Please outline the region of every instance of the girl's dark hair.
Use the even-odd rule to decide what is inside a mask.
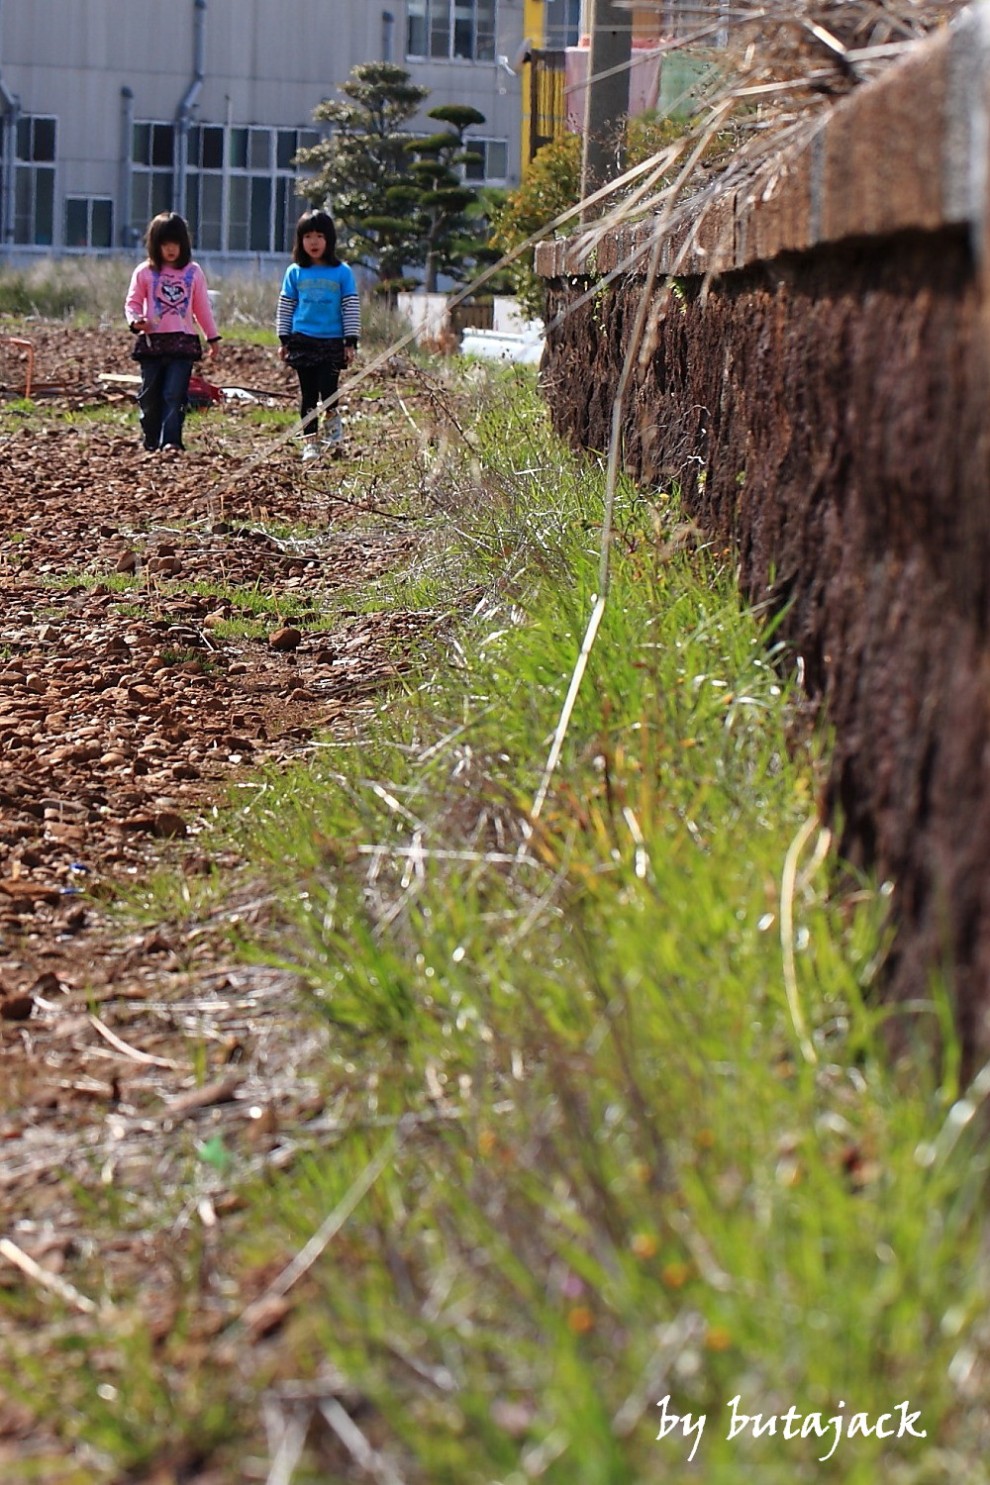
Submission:
[[[292,257],[296,264],[303,267],[310,265],[312,261],[303,249],[303,237],[309,232],[316,232],[325,236],[326,244],[323,256],[321,261],[328,266],[334,267],[339,266],[339,260],[336,254],[336,229],[333,221],[327,212],[319,209],[313,209],[303,213],[296,225]]]
[[[177,243],[180,248],[180,253],[175,267],[184,268],[191,262],[192,250],[189,232],[185,220],[176,212],[162,212],[153,218],[147,229],[145,241],[149,261],[158,269],[163,268],[162,246],[166,243]]]

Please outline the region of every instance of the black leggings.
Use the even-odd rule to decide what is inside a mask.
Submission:
[[[315,365],[296,368],[300,386],[300,416],[305,423],[304,432],[310,434],[317,432],[315,415],[308,421],[319,404],[337,392],[340,370],[336,364],[330,361],[324,361]],[[325,421],[336,419],[338,412],[336,404],[325,411]]]

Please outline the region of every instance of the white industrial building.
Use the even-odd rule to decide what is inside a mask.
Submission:
[[[424,105],[423,128],[434,130],[424,111],[443,103],[470,103],[487,121],[469,134],[485,165],[473,167],[477,181],[514,185],[520,172],[520,81],[508,64],[521,43],[524,0],[337,0],[0,0],[0,259],[9,263],[38,255],[133,251],[150,217],[161,209],[178,209],[190,222],[198,256],[231,263],[285,256],[292,224],[304,204],[297,197],[293,156],[320,137],[311,115],[321,99],[334,98],[355,63],[379,60],[395,62],[431,91]]]

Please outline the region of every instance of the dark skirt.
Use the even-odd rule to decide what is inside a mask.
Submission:
[[[296,369],[327,365],[339,370],[344,369],[344,342],[342,338],[317,338],[298,333],[293,333],[287,338],[285,363]]]
[[[187,360],[191,362],[201,360],[203,353],[200,338],[196,334],[184,332],[144,332],[136,335],[135,343],[131,353],[132,358],[141,361],[167,357]]]

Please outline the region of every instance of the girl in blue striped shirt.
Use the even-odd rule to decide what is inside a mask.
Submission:
[[[360,303],[353,271],[336,256],[336,228],[327,211],[309,209],[296,224],[292,263],[285,272],[279,298],[276,324],[281,358],[296,370],[300,386],[300,414],[304,428],[303,459],[315,459],[319,456],[318,409],[337,393],[340,371],[354,361],[360,333]],[[324,412],[324,430],[329,446],[339,448],[342,437],[341,421],[335,403]]]

